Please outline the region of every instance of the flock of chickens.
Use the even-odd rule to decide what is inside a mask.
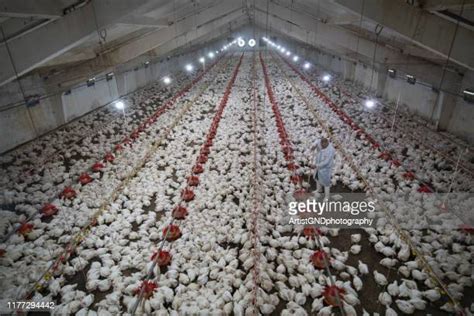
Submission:
[[[447,193],[455,166],[454,152],[438,153],[425,146],[433,146],[417,137],[427,132],[400,117],[394,130],[387,126],[391,113],[380,109],[365,110],[358,97],[364,95],[360,88],[345,82],[335,81],[329,85],[319,81],[317,73],[305,73],[294,64],[272,53],[259,54],[246,52],[224,55],[203,73],[195,74],[192,81],[183,73],[178,74],[174,85],[165,87],[157,83],[126,97],[126,117],[111,106],[90,114],[67,126],[1,157],[3,167],[0,226],[0,296],[2,303],[13,298],[56,302],[55,314],[102,315],[133,314],[175,315],[219,313],[241,315],[268,314],[299,315],[379,315],[472,313],[473,242],[468,225],[472,215],[464,212],[472,203],[470,195],[445,196],[420,190]],[[384,203],[374,215],[376,227],[362,230],[312,229],[287,225],[287,198],[302,186],[308,190],[310,146],[320,136],[330,137],[338,146],[333,181],[348,192],[365,190]],[[451,192],[472,192],[472,174],[466,161],[456,174]],[[294,166],[289,168],[280,136],[283,125],[292,148]],[[340,119],[342,111],[352,119],[352,124]],[[304,179],[303,184],[295,180],[295,173]],[[273,93],[273,106],[269,102],[269,90]],[[269,84],[265,84],[264,64]],[[321,258],[327,259],[325,268],[321,264]],[[466,205],[460,211],[455,205]]]

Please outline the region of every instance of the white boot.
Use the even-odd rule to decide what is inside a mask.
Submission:
[[[321,183],[318,183],[320,182],[316,180],[316,189],[314,192],[313,190],[314,196],[316,199],[319,198],[319,197],[323,191],[323,187],[322,187]]]
[[[330,196],[330,186],[325,186],[324,189],[325,196],[325,200],[329,200]]]
[[[323,189],[322,191],[322,186],[319,181],[316,181],[316,193],[322,193]]]

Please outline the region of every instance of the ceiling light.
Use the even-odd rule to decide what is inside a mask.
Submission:
[[[293,61],[296,62],[298,61],[299,57],[295,55],[293,58]]]
[[[254,47],[256,44],[255,38],[254,40],[253,38],[248,41],[248,45],[251,47]]]
[[[311,66],[312,65],[308,62],[307,61],[304,65],[304,69],[309,69]]]
[[[331,78],[330,75],[327,74],[323,76],[323,81],[325,82],[329,82]]]
[[[246,43],[245,44],[245,40],[244,40],[240,37],[239,36],[238,41],[237,43],[239,47],[244,47]]]
[[[464,101],[471,103],[474,103],[474,90],[472,89],[465,89],[463,92],[463,97]]]
[[[286,50],[285,48],[281,48],[280,50],[283,54],[284,52],[285,54]]]
[[[289,52],[288,50],[286,53],[286,56],[290,56],[291,54],[290,50]]]
[[[205,58],[204,57],[200,57],[199,60],[200,63],[204,63],[205,62]]]
[[[191,64],[187,64],[185,67],[186,71],[191,72],[193,71],[193,65]]]
[[[369,99],[365,101],[365,106],[368,108],[373,108],[375,105],[376,104],[374,100],[370,99]]]
[[[167,85],[171,83],[171,78],[167,76],[166,76],[164,77],[163,78],[163,82]]]
[[[213,52],[209,52],[208,55],[208,57],[212,59],[213,57],[214,59],[214,55],[215,56]]]
[[[411,84],[415,84],[416,82],[416,78],[414,76],[410,75],[406,75],[407,81],[407,82]]]
[[[88,79],[86,83],[88,88],[89,87],[90,87],[95,85],[95,81],[96,81],[95,77]]]
[[[389,77],[394,78],[396,77],[396,70],[394,69],[388,69],[388,71]]]
[[[109,72],[106,76],[106,80],[109,81],[113,79],[114,75],[114,74],[112,71],[110,74]]]
[[[115,102],[115,108],[120,109],[118,110],[123,110],[125,107],[125,105],[123,101],[119,100],[120,101]]]

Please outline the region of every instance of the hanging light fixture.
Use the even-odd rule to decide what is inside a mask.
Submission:
[[[371,108],[373,108],[376,104],[376,102],[374,100],[370,99],[369,99],[365,101],[365,106],[370,109]]]
[[[116,101],[114,105],[116,106],[114,107],[120,110],[123,110],[125,107],[125,105],[123,101],[119,100],[117,101]]]
[[[163,82],[167,85],[171,83],[171,78],[167,76],[166,76],[164,77],[163,78]]]

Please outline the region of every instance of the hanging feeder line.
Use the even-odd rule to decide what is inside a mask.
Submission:
[[[280,145],[286,161],[287,163],[287,168],[292,174],[290,181],[296,186],[301,185],[301,176],[297,175],[296,173],[299,167],[294,163],[294,158],[293,149],[280,112],[276,101],[274,95],[269,78],[266,66],[265,67],[261,52],[259,56],[263,71],[265,84],[272,110],[274,114],[278,133],[280,141]]]
[[[131,314],[134,315],[144,296],[150,293],[146,293],[147,288],[146,284],[148,284],[151,282],[156,285],[156,281],[151,281],[155,278],[158,278],[161,273],[160,265],[158,267],[158,274],[155,276],[153,272],[154,269],[158,263],[159,255],[163,249],[164,245],[167,240],[172,227],[178,227],[179,232],[179,227],[174,225],[174,220],[181,220],[185,218],[188,214],[187,209],[183,207],[184,208],[184,212],[179,217],[175,216],[175,211],[182,208],[181,203],[172,211],[171,215],[172,217],[168,225],[166,225],[163,231],[163,237],[157,250],[154,254],[159,254],[151,256],[152,265],[149,269],[145,278],[139,287],[137,292],[138,296],[136,301],[131,310]],[[230,57],[226,65],[227,67],[230,63]],[[171,250],[171,244],[170,242],[169,250]]]
[[[421,146],[431,150],[437,153],[446,160],[454,164],[457,164],[457,161],[444,152],[436,148],[429,144],[424,142],[420,142],[413,134],[409,133],[407,134],[403,134],[404,137],[408,136],[408,137],[417,142],[417,144]],[[351,99],[354,98],[361,100],[361,99],[357,94],[355,97],[345,91],[341,86],[337,84],[332,85],[337,88],[343,95]],[[459,163],[459,166],[470,175],[474,177],[474,171],[468,166],[462,163]],[[377,112],[388,126],[391,126],[388,118],[386,114],[381,111],[377,111]],[[304,77],[309,83],[307,84],[313,85],[308,77],[298,71],[294,69],[299,75]],[[348,102],[354,105],[358,102]],[[410,125],[408,129],[414,130]],[[397,125],[396,129],[399,130],[399,128]],[[459,145],[454,145],[459,148]],[[405,126],[409,126],[406,123]],[[403,114],[398,114],[401,116]]]
[[[39,168],[39,170],[35,173],[39,173],[46,167],[45,164],[51,161],[56,157],[64,153],[64,150],[58,149],[38,162],[33,162],[33,166],[29,168],[24,171],[25,174],[31,175],[32,171]],[[85,138],[93,137],[101,131],[107,128],[106,123],[94,129],[82,136],[76,141],[68,145],[68,146],[80,144]],[[148,99],[153,100],[148,104],[146,104],[142,101],[137,107],[141,105],[150,106],[157,106],[158,104],[155,97],[151,97]],[[124,120],[121,116],[117,116],[112,114],[112,118],[107,124],[120,120]],[[128,125],[134,124],[132,120],[132,124],[128,123]]]
[[[177,100],[190,90],[196,83],[200,81],[207,72],[225,56],[221,54],[221,57],[217,60],[204,72],[203,72],[182,89],[169,100],[142,123],[127,137],[112,146],[112,150],[107,152],[104,156],[104,163],[108,162],[112,163],[113,161],[123,149],[123,146],[130,144],[139,137],[141,132],[145,132],[145,130],[155,123],[158,118],[169,109],[176,104]],[[88,174],[86,170],[78,176],[76,180],[72,180],[72,183],[77,182],[81,183],[81,186],[76,185],[74,189],[79,190],[93,180]],[[67,186],[54,195],[56,196],[44,203],[42,208],[52,204],[58,198],[62,201],[64,190],[69,190],[73,189],[72,186]],[[15,227],[1,239],[0,243],[5,243],[12,235],[16,233],[21,226],[21,224]],[[91,168],[92,173],[101,171],[106,166],[101,163],[102,167],[96,163]],[[26,218],[25,223],[29,222],[41,212],[36,212]],[[99,179],[104,175],[101,172]],[[115,155],[112,154],[113,151]]]
[[[342,121],[348,125],[360,136],[364,136],[371,144],[373,149],[382,152],[377,157],[390,163],[389,167],[393,166],[397,167],[402,167],[403,171],[402,177],[412,181],[416,179],[421,185],[417,191],[421,193],[432,193],[435,191],[427,183],[418,177],[410,170],[402,165],[401,161],[395,157],[387,150],[366,131],[353,121],[351,117],[339,107],[325,94],[313,84],[302,74],[294,67],[284,59],[283,59],[288,66],[297,74],[298,74],[303,81],[309,85],[311,89],[319,98],[323,100],[323,103],[329,107]]]
[[[407,136],[418,143],[418,145],[425,147],[433,151],[438,153],[439,155],[452,163],[456,163],[457,162],[446,153],[425,142],[420,142],[415,136],[410,133],[402,135],[405,137]],[[354,96],[350,93],[346,92],[346,90],[337,84],[333,84],[342,94],[350,99],[357,98],[355,99],[362,100],[358,95]],[[449,137],[443,134],[435,134],[447,139],[447,141],[452,143],[452,145],[458,148],[463,148],[466,146],[457,143]],[[470,167],[462,163],[460,163],[461,168],[463,169],[472,176],[474,176],[474,170]],[[390,125],[389,120],[386,114],[381,111],[377,111],[384,120],[386,124]],[[432,133],[433,131],[424,125],[418,125],[428,130]],[[395,115],[401,117],[406,116],[402,112]],[[408,129],[414,130],[412,126],[405,124],[404,126],[410,128]],[[357,103],[352,101],[348,103],[353,105]],[[386,104],[382,103],[384,106],[394,108]],[[318,73],[315,70],[314,73]],[[399,129],[397,125],[397,130]]]
[[[27,173],[31,173],[33,170],[38,164],[42,167],[44,167],[43,165],[53,157],[59,153],[63,153],[61,152],[63,151],[59,150],[49,156],[44,160],[40,163],[36,163],[33,167],[25,170],[24,172]],[[75,144],[79,143],[83,140],[93,134],[105,128],[106,127],[102,126],[94,130],[82,137],[77,141],[72,144]],[[132,93],[133,93],[140,90],[146,89],[150,86],[148,85],[146,86],[141,88],[133,92]],[[216,62],[223,57],[226,52],[222,55],[221,54],[217,60],[216,58]],[[45,136],[51,132],[49,132],[40,136]],[[155,105],[157,104],[155,100],[153,101],[156,103],[152,103],[150,104]],[[149,98],[152,99],[156,99],[153,97]],[[117,118],[112,121],[114,121],[120,117],[117,117]],[[127,95],[132,94],[130,93],[129,93],[125,95]]]
[[[260,212],[261,194],[259,190],[258,167],[258,160],[257,156],[258,146],[257,144],[258,140],[257,133],[258,135],[258,122],[257,93],[256,82],[257,78],[256,67],[256,57],[254,52],[252,56],[252,92],[253,106],[252,117],[253,125],[252,123],[253,137],[253,177],[252,181],[253,185],[253,195],[252,224],[252,252],[254,260],[252,272],[253,274],[253,280],[254,284],[252,294],[252,302],[256,312],[258,310],[257,306],[258,286],[260,284],[259,280],[260,272],[258,265],[261,254],[258,248],[258,216]]]
[[[264,75],[264,81],[275,118],[276,123],[278,128],[278,132],[280,140],[282,150],[288,163],[292,163],[292,159],[289,159],[288,158],[287,150],[289,142],[285,127],[279,111],[278,104],[274,97],[274,96],[268,72],[261,53],[259,54],[260,60]],[[325,269],[329,276],[330,281],[333,287],[336,287],[335,279],[331,272],[329,268],[329,264],[325,258],[324,262],[325,266]],[[340,311],[343,316],[345,316],[345,312],[343,308],[342,301],[338,291],[336,291],[335,296],[338,306],[341,306]],[[318,247],[322,250],[321,242],[320,244],[318,234],[315,234],[314,238],[318,238]],[[301,181],[296,182],[296,183],[291,180],[295,185],[301,184]],[[293,173],[294,171],[289,168],[289,171]],[[291,157],[293,152],[290,146],[291,152]],[[294,177],[293,174],[290,179]]]
[[[196,96],[192,99],[186,102],[183,108],[168,127],[164,128],[164,132],[156,141],[152,143],[150,147],[146,152],[144,156],[123,181],[114,189],[109,197],[103,202],[99,208],[93,215],[89,223],[85,226],[73,237],[59,257],[55,260],[53,262],[34,284],[31,290],[27,292],[26,299],[32,296],[35,290],[40,290],[46,285],[41,283],[44,281],[48,281],[52,278],[53,274],[58,271],[60,264],[67,262],[71,255],[86,236],[91,232],[91,228],[97,224],[97,219],[117,197],[143,167],[150,158],[158,149],[163,141],[169,134],[176,125],[180,122],[182,118],[188,111],[199,97],[209,88],[210,83],[206,83],[199,91]],[[194,84],[200,80],[193,80]],[[219,68],[224,67],[221,64]]]
[[[371,196],[378,202],[382,209],[389,219],[392,225],[396,230],[401,240],[405,242],[410,247],[413,256],[415,256],[423,267],[432,281],[433,281],[441,287],[440,293],[448,296],[456,310],[462,311],[462,307],[458,301],[450,292],[448,288],[442,280],[437,275],[426,261],[424,252],[416,247],[411,240],[399,225],[397,221],[390,212],[386,204],[380,199],[375,191],[362,174],[354,162],[351,156],[346,153],[340,143],[319,116],[316,111],[299,89],[288,76],[284,71],[283,73],[296,91],[299,96],[305,103],[310,111],[321,126],[325,129],[338,150],[349,164],[358,177],[363,181]],[[323,98],[319,99],[324,102]]]
[[[222,119],[223,113],[228,103],[228,100],[231,93],[243,59],[244,54],[242,54],[224,91],[224,93],[210,127],[206,139],[200,150],[200,154],[195,164],[191,169],[191,175],[190,177],[196,174],[196,166],[201,166],[206,163],[221,119]],[[138,297],[132,309],[131,314],[134,315],[144,295],[145,287],[142,285],[159,276],[154,276],[153,271],[157,263],[157,256],[153,261],[152,265],[149,270],[145,280],[142,283]],[[166,226],[164,233],[164,237],[158,251],[162,249],[164,243],[167,239],[168,233],[172,230],[168,228],[173,227],[174,218],[172,218],[169,225]],[[181,202],[176,205],[175,210],[180,207],[185,203],[190,202],[194,197],[194,192],[191,199],[188,199],[183,193]],[[206,157],[205,162],[201,160],[202,157]],[[170,242],[169,248],[170,250],[172,245],[170,240],[167,240]],[[187,190],[193,191],[188,187],[183,192]]]

